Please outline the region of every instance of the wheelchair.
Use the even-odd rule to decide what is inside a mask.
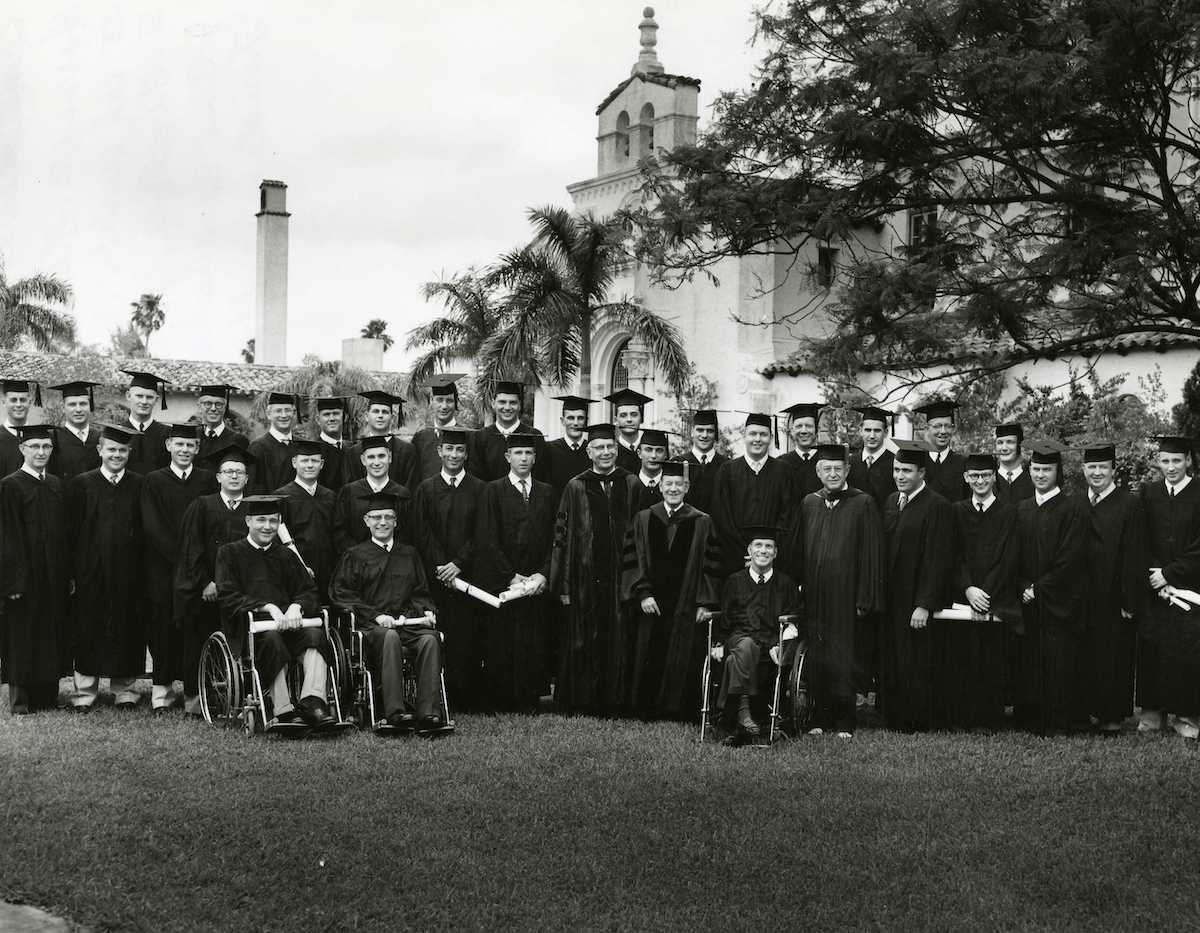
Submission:
[[[201,713],[206,723],[227,726],[241,725],[247,735],[262,733],[297,736],[309,733],[311,727],[301,722],[271,724],[268,712],[269,696],[264,690],[255,662],[255,635],[278,629],[276,624],[265,611],[247,612],[247,637],[243,657],[235,657],[225,633],[219,630],[210,634],[202,647],[198,673]],[[320,616],[302,620],[301,628],[323,628],[330,645],[331,660],[326,700],[336,721],[330,732],[340,731],[353,725],[343,711],[343,698],[348,691],[350,668],[348,656],[339,632],[329,624],[328,612],[323,609]],[[288,669],[289,690],[295,698],[300,688],[300,664],[293,662]]]
[[[442,725],[434,729],[420,729],[415,724],[411,727],[397,727],[389,723],[378,707],[381,689],[365,660],[365,632],[358,627],[354,613],[349,611],[344,619],[349,635],[349,670],[353,695],[351,702],[355,717],[360,725],[368,727],[377,735],[405,734],[432,737],[451,735],[455,730],[455,721],[451,718],[445,686],[444,667],[439,672],[439,707]],[[406,704],[411,707],[416,706],[417,676],[413,666],[416,652],[407,647],[402,649],[403,683]],[[426,627],[432,624],[439,643],[444,641],[444,634],[436,628],[436,619],[431,612],[421,617],[404,620],[400,626]]]
[[[798,623],[797,615],[784,615],[779,618],[778,640],[776,644],[780,646],[780,662],[771,659],[774,669],[773,685],[769,700],[764,704],[760,693],[758,707],[754,712],[756,720],[762,720],[765,714],[768,725],[765,734],[749,744],[767,748],[785,733],[796,738],[808,731],[813,715],[813,704],[806,675],[806,646],[803,640],[796,638],[790,647],[785,646],[783,636],[788,625]],[[700,714],[699,739],[701,743],[726,731],[717,704],[722,679],[723,661],[714,657],[717,648],[724,649],[724,642],[714,636],[714,621],[720,618],[721,612],[707,613],[707,646],[701,672],[701,692],[702,704]]]

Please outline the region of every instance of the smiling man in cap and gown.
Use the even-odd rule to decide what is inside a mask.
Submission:
[[[638,445],[644,419],[644,407],[653,400],[649,397],[630,388],[623,388],[604,397],[613,407],[613,422],[616,429],[617,455],[616,465],[630,473],[635,474],[641,469],[641,460],[638,454]]]
[[[316,440],[320,443],[323,462],[320,478],[320,484],[335,493],[349,480],[347,462],[351,445],[346,436],[346,414],[348,398],[342,397],[317,397],[315,402],[318,431]]]
[[[132,379],[126,391],[126,401],[130,409],[127,423],[133,434],[133,443],[127,469],[143,476],[169,465],[171,458],[166,446],[170,430],[169,424],[154,419],[156,408],[166,412],[165,381],[155,374],[131,370],[121,370]]]
[[[494,422],[472,434],[473,448],[470,452],[467,469],[487,483],[508,476],[509,466],[506,456],[508,436],[515,433],[536,435],[539,439],[539,445],[543,442],[541,431],[521,419],[521,409],[524,396],[524,386],[517,381],[504,380],[496,382],[492,400]],[[534,474],[540,478],[543,472],[540,467]]]
[[[460,429],[457,419],[459,403],[457,383],[466,374],[458,373],[442,373],[431,376],[426,384],[429,392],[429,406],[433,417],[432,424],[417,430],[412,439],[418,461],[418,483],[439,474],[443,465],[438,451],[442,431],[448,429]]]
[[[268,431],[250,442],[248,448],[254,459],[254,469],[251,486],[253,490],[267,493],[289,482],[293,475],[292,459],[295,453],[293,444],[295,428],[298,422],[301,402],[300,396],[290,393],[273,391],[268,393],[266,411],[268,422]]]
[[[863,406],[852,409],[862,415],[860,427],[861,448],[850,455],[848,484],[871,495],[881,512],[888,498],[895,490],[893,475],[894,454],[885,446],[893,416],[891,412],[876,406]]]
[[[374,494],[385,493],[396,497],[397,524],[396,534],[407,543],[415,543],[410,509],[412,497],[407,487],[390,476],[393,448],[390,435],[367,435],[351,451],[357,450],[360,469],[364,471],[365,475],[344,485],[337,493],[334,512],[334,525],[335,549],[339,554],[370,537],[370,532],[362,521]]]
[[[716,474],[720,466],[730,459],[717,451],[719,428],[718,414],[716,410],[705,409],[692,411],[691,432],[691,446],[681,459],[687,464],[688,487],[687,502],[704,513],[711,513],[713,492]]]
[[[250,440],[243,434],[232,429],[226,422],[229,406],[230,395],[234,388],[225,384],[218,383],[200,386],[197,392],[197,412],[201,428],[197,461],[205,461],[210,454],[232,444],[247,449]]]
[[[995,493],[998,498],[1009,501],[1014,505],[1023,499],[1030,498],[1034,495],[1034,489],[1022,455],[1022,446],[1024,439],[1023,426],[1017,423],[997,425],[994,430],[997,465],[997,480]]]
[[[924,415],[926,419],[925,440],[929,448],[929,461],[926,483],[948,501],[955,502],[967,498],[970,493],[962,478],[965,471],[965,457],[951,448],[957,428],[955,412],[959,406],[956,402],[945,400],[934,400],[916,408],[915,412]]]
[[[794,471],[796,483],[794,498],[800,504],[806,496],[822,488],[822,484],[816,473],[817,447],[819,436],[819,422],[823,406],[817,403],[798,403],[785,408],[782,413],[788,415],[788,434],[793,444],[793,449],[778,458],[780,462]]]
[[[4,419],[0,429],[0,478],[21,468],[26,459],[20,450],[20,429],[26,425],[30,410],[31,403],[36,398],[40,406],[40,385],[32,380],[5,378],[0,383],[0,390],[3,394]]]
[[[568,481],[575,476],[591,468],[591,462],[587,454],[585,433],[590,405],[596,404],[595,400],[572,395],[554,396],[562,405],[560,420],[563,430],[563,436],[545,444],[539,456],[545,459],[544,479],[553,487],[556,499],[560,497]]]
[[[49,387],[62,393],[63,409],[63,425],[56,431],[54,448],[49,467],[50,472],[57,476],[66,483],[79,474],[98,468],[100,464],[99,446],[101,435],[100,428],[92,424],[92,415],[94,408],[93,390],[98,383],[87,381],[75,381]]]

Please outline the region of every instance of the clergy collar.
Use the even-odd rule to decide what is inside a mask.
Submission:
[[[1035,490],[1035,499],[1038,506],[1042,505],[1059,494],[1061,490],[1061,487],[1057,486],[1045,493],[1037,492]]]
[[[294,479],[295,484],[298,486],[311,496],[315,496],[319,481],[314,481],[311,485],[296,476]]]
[[[752,566],[747,569],[753,583],[758,584],[759,572]],[[773,566],[761,575],[764,582],[768,582],[772,579],[774,570]]]
[[[186,481],[190,476],[194,468],[192,466],[182,469],[173,462],[169,464],[169,466],[172,472],[180,479]]]
[[[465,470],[460,470],[457,474],[452,476],[443,468],[440,472],[441,477],[446,484],[456,486],[462,482],[465,474]]]
[[[39,480],[44,480],[45,476],[45,471],[39,472],[25,464],[20,467],[22,471]]]
[[[518,432],[521,427],[520,419],[518,418],[512,425],[506,428],[501,426],[497,420],[494,424],[495,428],[502,436],[507,437],[512,434]]]
[[[991,492],[985,500],[978,500],[973,493],[971,499],[974,508],[978,511],[981,504],[982,506],[982,511],[986,512],[996,500],[995,492]]]
[[[103,464],[100,468],[102,474],[107,481],[113,483],[119,483],[124,477],[126,471],[123,467],[119,472],[115,473],[110,472]]]
[[[1165,482],[1165,484],[1168,488],[1168,493],[1173,488],[1175,496],[1177,495],[1187,487],[1191,481],[1192,477],[1185,474],[1183,479],[1172,487],[1169,482]]]
[[[1089,495],[1094,496],[1093,503],[1094,504],[1104,500],[1106,498],[1117,488],[1115,481],[1110,481],[1107,487],[1098,493],[1089,487]]]
[[[755,474],[759,473],[769,458],[769,454],[764,455],[760,460],[756,461],[751,458],[748,453],[744,455],[744,460],[749,467]]]
[[[368,475],[365,477],[369,487],[372,491],[377,493],[383,491],[391,481],[390,477],[386,476],[382,478],[382,482],[377,482],[375,478]]]
[[[394,543],[394,536],[382,542],[372,537],[371,539],[374,544],[390,554]]]
[[[276,440],[281,443],[290,443],[292,439],[292,433],[289,433],[285,435],[272,426],[269,428],[268,433]]]

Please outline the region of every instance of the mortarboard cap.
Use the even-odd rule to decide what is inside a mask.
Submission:
[[[913,440],[892,438],[897,450],[894,458],[898,462],[925,467],[929,465],[928,447],[923,443]]]
[[[291,405],[299,411],[300,403],[300,397],[296,394],[276,391],[272,391],[268,394],[267,405]]]
[[[400,498],[398,494],[384,491],[372,492],[367,501],[367,505],[366,512],[390,510],[399,514],[399,502]]]
[[[762,539],[769,539],[778,543],[780,536],[780,528],[770,525],[749,525],[741,528],[743,538],[747,544],[755,540]]]
[[[321,442],[304,438],[293,438],[291,445],[293,449],[293,457],[298,456],[324,456],[324,446]]]
[[[236,442],[229,442],[218,449],[205,454],[203,461],[218,469],[224,462],[237,462],[249,467],[257,461],[256,457],[240,444]]]
[[[877,406],[859,406],[851,409],[862,415],[862,421],[878,421],[883,423],[886,428],[890,421],[894,417],[894,413]]]
[[[758,426],[766,428],[771,432],[773,445],[777,447],[779,446],[777,421],[774,416],[770,414],[752,412],[747,414],[744,424],[744,428],[748,428],[752,426]]]
[[[431,396],[452,396],[457,400],[458,394],[456,382],[467,374],[461,373],[443,373],[432,376],[425,384],[429,389]]]
[[[822,443],[817,445],[816,460],[832,460],[845,462],[847,458],[846,448],[843,445],[835,443]]]
[[[197,393],[198,398],[212,397],[215,398],[221,398],[228,403],[230,394],[235,388],[226,384],[209,384],[199,386]]]
[[[1087,445],[1083,450],[1082,463],[1108,461],[1116,461],[1116,453],[1115,444],[1105,441],[1095,441]]]
[[[515,395],[519,399],[523,397],[523,387],[521,383],[511,380],[501,380],[496,382],[492,393],[493,399],[497,396],[503,394]]]
[[[369,405],[382,405],[390,407],[400,406],[403,407],[403,399],[390,392],[379,390],[367,390],[369,391],[359,392],[359,396],[365,399]]]
[[[617,407],[626,406],[634,406],[640,409],[652,401],[652,398],[634,390],[628,388],[624,388],[603,397],[604,399]]]
[[[371,435],[360,438],[360,450],[364,452],[370,449],[379,448],[391,449],[391,435]]]
[[[585,430],[588,436],[589,441],[598,439],[615,440],[616,432],[614,426],[610,423],[597,423],[588,425]]]
[[[1023,426],[1017,423],[997,425],[994,432],[995,438],[1008,437],[1016,437],[1018,444],[1024,440]]]
[[[168,439],[173,438],[181,438],[193,440],[198,440],[200,428],[198,424],[189,422],[185,423],[173,423],[168,426]]]
[[[528,448],[537,449],[540,440],[539,436],[529,433],[514,432],[506,436],[506,449],[510,450],[516,448]]]
[[[967,454],[965,471],[996,471],[998,467],[997,461],[995,456],[991,454],[979,452]]]
[[[914,408],[915,412],[922,414],[929,420],[936,418],[949,417],[953,420],[955,416],[955,412],[958,407],[958,403],[950,400],[932,400]]]
[[[694,410],[692,421],[693,426],[700,425],[709,425],[715,428],[718,427],[718,414],[716,410],[710,409]]]
[[[1160,453],[1191,454],[1195,443],[1189,438],[1178,436],[1160,436],[1155,438]]]
[[[1042,440],[1031,443],[1029,447],[1031,454],[1031,462],[1042,464],[1056,464],[1061,465],[1063,452],[1069,448],[1053,440]]]
[[[588,412],[590,404],[595,404],[597,400],[573,395],[562,395],[552,397],[556,400],[561,402],[563,412],[570,411],[581,411]]]
[[[638,442],[639,447],[644,445],[655,446],[668,447],[667,431],[655,428],[644,428],[641,433]]]
[[[71,397],[87,396],[89,400],[89,407],[94,409],[94,387],[101,383],[83,380],[78,380],[48,387],[60,392],[64,400]]]
[[[54,430],[51,426],[42,424],[43,425],[28,425],[18,428],[21,443],[33,440],[55,440]]]
[[[788,415],[792,418],[811,417],[814,421],[818,421],[821,413],[825,406],[819,403],[796,403],[785,408],[780,412]]]
[[[687,464],[680,461],[667,461],[662,464],[662,476],[672,476],[687,477]]]
[[[285,497],[272,495],[253,495],[244,497],[242,501],[244,515],[249,516],[277,514],[282,514],[282,503]]]
[[[163,411],[167,410],[167,404],[165,388],[166,384],[165,380],[160,377],[150,373],[124,369],[120,371],[131,377],[130,388],[140,388],[155,392],[160,398],[160,406]]]
[[[105,423],[100,426],[100,435],[102,440],[108,440],[126,446],[131,446],[134,435],[134,432],[115,425]]]
[[[438,428],[438,444],[468,444],[468,430],[460,427]]]
[[[316,411],[338,410],[345,411],[346,407],[347,398],[343,397],[329,396],[324,397],[319,397],[315,399]]]

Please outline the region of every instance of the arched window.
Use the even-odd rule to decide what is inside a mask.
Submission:
[[[628,159],[630,154],[630,137],[629,133],[630,119],[627,112],[623,111],[618,115],[616,126],[616,154],[619,159]]]
[[[610,394],[629,387],[629,374],[625,359],[626,354],[629,349],[629,341],[625,340],[615,355],[610,376]]]
[[[641,110],[639,119],[642,144],[639,153],[641,157],[652,153],[655,147],[654,130],[654,124],[655,112],[652,104],[646,103]]]

